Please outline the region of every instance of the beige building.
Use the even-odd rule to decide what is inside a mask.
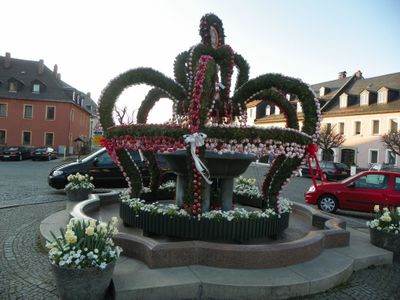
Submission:
[[[358,70],[353,76],[346,76],[346,72],[340,72],[338,79],[312,85],[311,87],[321,102],[322,125],[335,126],[336,131],[344,135],[346,140],[340,147],[334,149],[334,161],[350,164],[354,163],[361,168],[368,168],[374,164],[387,164],[400,167],[400,158],[385,147],[381,140],[381,136],[387,132],[400,130],[399,124],[400,120],[400,73],[389,74],[371,78],[364,78]],[[279,109],[266,99],[262,101],[258,100],[250,102],[247,107],[248,121],[249,125],[262,126],[284,126],[285,120]],[[288,95],[297,111],[300,125],[302,121],[301,107],[297,100]]]

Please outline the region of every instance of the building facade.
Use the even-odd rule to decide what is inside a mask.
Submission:
[[[340,72],[338,78],[334,80],[311,85],[312,89],[321,103],[322,126],[331,126],[338,132],[344,135],[346,141],[339,147],[333,149],[333,157],[334,161],[350,164],[355,164],[361,168],[368,168],[375,164],[386,164],[396,167],[400,167],[400,159],[382,143],[382,135],[391,131],[396,131],[400,130],[399,124],[400,120],[400,73],[389,74],[371,78],[363,78],[362,72],[358,71],[351,76],[346,76],[346,72]],[[263,101],[257,100],[256,105],[249,103],[247,109],[248,117],[251,113],[255,116],[263,116],[256,118],[248,118],[251,124],[258,126],[285,126],[284,115],[270,105],[264,108],[260,105]],[[298,113],[298,117],[301,125],[302,117],[302,108],[296,98],[291,95],[287,95]]]
[[[22,145],[34,147],[50,146],[58,150],[60,154],[66,152],[70,154],[74,152],[75,146],[74,140],[79,137],[89,144],[92,136],[92,126],[97,107],[89,94],[85,94],[62,81],[56,64],[52,70],[46,67],[43,60],[37,61],[24,60],[11,58],[11,54],[7,53],[4,57],[0,56],[0,146],[17,146]]]

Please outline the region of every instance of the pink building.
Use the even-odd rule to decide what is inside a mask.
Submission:
[[[74,139],[79,137],[89,143],[92,136],[92,120],[95,116],[96,105],[90,98],[90,94],[85,94],[70,86],[61,80],[55,64],[53,72],[45,66],[42,59],[38,62],[18,59],[12,59],[8,52],[5,57],[0,56],[0,146],[12,146],[25,145],[35,147],[50,146],[62,153],[65,149],[72,154],[74,147]]]

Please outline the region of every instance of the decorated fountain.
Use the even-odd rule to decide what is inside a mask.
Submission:
[[[139,68],[130,70],[114,78],[103,91],[99,103],[100,120],[106,135],[102,143],[123,173],[129,187],[120,204],[120,215],[125,225],[141,228],[145,235],[155,234],[187,239],[212,240],[247,241],[256,238],[275,237],[288,227],[290,209],[280,197],[282,187],[288,183],[310,151],[317,138],[320,123],[319,103],[308,86],[299,80],[277,74],[266,74],[249,80],[249,66],[244,58],[225,43],[224,29],[221,20],[213,14],[207,14],[201,18],[200,29],[201,42],[178,55],[174,63],[174,80],[151,68]],[[232,196],[234,178],[243,173],[252,161],[261,156],[272,154],[275,158],[262,184],[262,210],[233,209]],[[156,163],[155,152],[162,153],[171,168],[177,175],[175,205],[147,204],[140,199],[143,191],[141,175],[128,150],[141,150],[150,164],[151,181],[149,187],[152,193],[156,194],[160,184],[160,171]],[[153,87],[142,102],[138,112],[137,124],[126,126],[114,126],[112,112],[116,101],[124,89],[139,84],[146,84]],[[273,127],[263,128],[246,125],[246,103],[255,99],[268,101],[276,105],[285,116],[286,128]],[[170,98],[173,102],[173,116],[169,123],[164,125],[146,124],[148,114],[160,98]],[[286,98],[286,94],[295,95],[301,104],[303,113],[303,123],[300,129],[296,110]],[[237,76],[233,87],[232,80],[235,67]]]

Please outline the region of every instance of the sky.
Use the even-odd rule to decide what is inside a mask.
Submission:
[[[42,58],[51,71],[56,63],[62,80],[83,92],[90,92],[96,102],[109,81],[123,72],[139,67],[151,67],[172,78],[174,57],[201,41],[198,32],[200,18],[207,13],[214,13],[222,20],[226,36],[225,41],[250,64],[250,79],[266,73],[279,73],[300,79],[309,84],[319,83],[336,79],[339,72],[344,71],[350,76],[360,69],[366,78],[400,72],[400,0],[273,0],[201,0],[116,0],[110,1],[96,0],[19,0],[18,5],[7,11],[2,11],[1,22],[3,26],[0,43],[0,56],[10,51],[11,57],[38,61]],[[131,113],[138,108],[149,88],[145,86],[135,86],[126,90],[117,101],[117,107],[128,106]],[[163,122],[171,116],[172,101],[163,100],[150,112],[149,123]]]

